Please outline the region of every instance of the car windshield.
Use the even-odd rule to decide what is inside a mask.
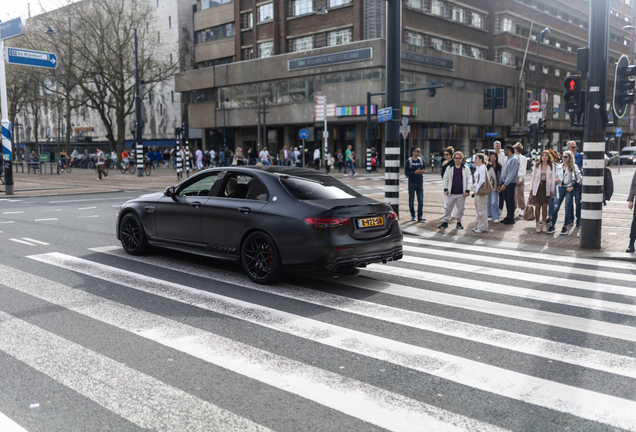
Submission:
[[[296,198],[302,200],[320,200],[357,198],[362,196],[348,186],[333,177],[328,176],[324,176],[309,178],[294,176],[281,176],[280,180],[282,184],[289,193]]]
[[[621,155],[624,156],[630,156],[634,154],[634,150],[630,149],[625,149],[621,151]]]

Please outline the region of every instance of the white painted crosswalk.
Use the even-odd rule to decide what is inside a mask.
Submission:
[[[405,238],[405,259],[391,265],[371,265],[356,276],[325,273],[295,274],[288,283],[271,286],[254,285],[233,267],[223,271],[186,255],[157,253],[140,257],[126,256],[119,245],[99,247],[75,254],[32,249],[27,261],[38,264],[40,273],[0,264],[0,287],[43,302],[53,308],[79,314],[107,331],[111,328],[196,359],[209,366],[269,386],[282,401],[289,394],[361,423],[391,431],[437,431],[560,430],[556,417],[578,430],[636,429],[636,284],[636,265],[606,261],[603,265],[575,259],[558,261],[541,253],[519,256],[485,246],[449,244],[436,239]],[[157,430],[291,430],[273,418],[287,408],[271,399],[271,416],[263,415],[255,405],[232,411],[215,401],[114,359],[97,347],[87,348],[57,332],[35,324],[0,306],[0,350],[136,426]],[[233,321],[237,328],[249,328],[254,340],[226,330]],[[524,416],[523,424],[505,415],[506,407]],[[376,370],[351,370],[344,358]],[[396,385],[402,375],[411,376],[409,389]],[[294,355],[292,347],[311,351],[311,355]],[[458,394],[461,388],[460,405],[445,395]],[[493,403],[500,414],[494,414],[486,407]],[[0,397],[0,412],[15,412],[4,407]],[[19,425],[22,418],[4,419]]]

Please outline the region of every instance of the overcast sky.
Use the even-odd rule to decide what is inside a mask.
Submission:
[[[31,11],[31,16],[33,16],[41,13],[43,8],[47,11],[53,10],[68,3],[70,0],[2,0],[2,5],[0,8],[0,20],[5,21],[19,17],[28,18],[29,4]]]

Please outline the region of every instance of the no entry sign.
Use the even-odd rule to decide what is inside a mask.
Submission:
[[[540,104],[537,100],[531,102],[529,108],[531,112],[538,112],[540,109]]]

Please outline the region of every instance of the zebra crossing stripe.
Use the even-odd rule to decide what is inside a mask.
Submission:
[[[615,261],[563,256],[544,253],[535,253],[527,251],[498,248],[468,244],[457,243],[446,241],[430,240],[431,236],[427,236],[423,233],[418,233],[418,237],[404,236],[403,241],[409,243],[455,249],[460,249],[464,251],[484,252],[494,255],[503,255],[520,257],[528,259],[535,259],[561,263],[566,264],[576,264],[636,271],[636,264],[624,262],[619,262]],[[424,236],[428,238],[421,238]]]
[[[352,277],[338,276],[336,280],[339,283],[384,294],[393,295],[415,300],[419,300],[507,318],[555,327],[578,331],[629,341],[636,342],[636,330],[632,327],[550,312],[472,298],[439,292],[431,291],[393,283]],[[372,265],[363,270],[378,273],[401,275],[398,271],[406,270],[402,268]],[[334,281],[333,277],[314,275],[315,278]],[[417,280],[423,280],[421,274]]]
[[[362,382],[266,351],[157,315],[116,302],[5,266],[0,265],[0,275],[8,287],[107,324],[180,351],[207,362],[304,398],[392,431],[420,431],[423,423],[432,430],[446,432],[472,431],[499,432],[503,429],[453,413]],[[200,430],[213,430],[212,426]]]
[[[596,278],[612,279],[631,282],[636,281],[635,275],[615,272],[609,272],[592,269],[573,268],[564,266],[560,263],[558,265],[543,263],[539,265],[537,263],[501,258],[496,258],[496,265],[503,267],[514,267],[530,269],[535,272],[539,269],[542,271],[549,271],[561,273],[568,272],[573,272],[578,276],[588,276]],[[443,250],[428,250],[420,247],[408,246],[403,246],[404,251],[412,252],[427,255],[427,254],[452,258],[462,259],[471,263],[480,262],[493,263],[493,258],[489,256],[473,254],[468,254]]]
[[[23,428],[16,423],[1,412],[0,413],[0,431],[7,432],[27,432],[27,430]]]
[[[636,402],[500,368],[472,360],[318,321],[271,308],[165,281],[59,253],[28,256],[28,258],[63,268],[96,278],[162,297],[235,318],[335,348],[351,352],[431,375],[494,394],[620,428],[636,429]]]
[[[212,430],[269,431],[269,429],[234,414],[109,358],[3,312],[0,312],[0,349],[13,357],[140,427],[155,430]]]
[[[211,275],[209,268],[164,257],[151,257],[129,256],[118,246],[113,247],[91,248],[91,251],[106,253],[115,256],[130,258],[135,261],[208,279],[220,281],[271,294],[392,323],[460,338],[580,366],[629,377],[636,378],[636,359],[572,345],[462,322],[336,295],[281,283],[273,287],[255,284],[245,279],[244,275],[238,275],[227,271],[217,270]]]

